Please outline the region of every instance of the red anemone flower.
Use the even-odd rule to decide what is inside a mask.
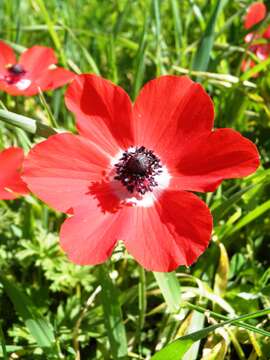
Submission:
[[[256,2],[252,4],[248,7],[248,8],[244,23],[244,25],[245,29],[249,29],[260,22],[265,18],[267,11],[266,6],[261,2]]]
[[[13,49],[4,42],[0,41],[0,90],[4,91],[12,95],[18,95],[31,96],[37,94],[39,91],[39,87],[42,91],[51,90],[60,87],[69,82],[75,77],[75,74],[65,69],[54,66],[57,62],[54,52],[51,48],[40,46],[34,46],[26,50],[17,62]]]
[[[212,217],[206,204],[198,197],[188,191],[214,191],[223,179],[243,177],[254,172],[260,163],[256,145],[232,129],[213,130],[214,109],[211,99],[201,86],[187,77],[163,76],[149,82],[143,87],[133,107],[128,95],[123,89],[100,77],[93,75],[81,75],[69,86],[65,98],[67,107],[75,114],[79,136],[68,133],[57,134],[38,144],[32,149],[25,161],[23,178],[33,192],[44,201],[56,209],[71,214],[62,226],[60,234],[61,245],[73,262],[84,265],[103,263],[111,254],[118,239],[123,240],[127,249],[141,265],[150,270],[164,272],[173,270],[180,265],[191,265],[208,246],[212,229]]]
[[[245,37],[245,42],[249,44],[248,50],[256,55],[259,60],[263,61],[267,59],[270,55],[270,44],[266,42],[270,39],[270,27],[269,25],[262,35],[258,33],[248,33]],[[265,18],[267,11],[266,6],[260,2],[256,2],[251,5],[248,9],[246,17],[245,16],[244,27],[247,29],[249,29],[260,22]],[[256,65],[255,61],[251,59],[243,60],[241,67],[242,71],[245,71],[252,68]],[[258,76],[258,74],[255,74],[254,77]]]
[[[23,151],[21,148],[11,147],[0,152],[0,164],[1,168],[0,177],[0,200],[7,200],[14,199],[20,195],[26,195],[29,191],[26,185],[22,180],[20,174],[21,169],[24,157]]]

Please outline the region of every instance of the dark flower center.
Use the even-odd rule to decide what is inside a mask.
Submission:
[[[116,174],[115,179],[120,181],[127,189],[129,192],[133,193],[134,191],[144,195],[147,191],[152,191],[154,187],[158,185],[154,177],[162,173],[162,167],[159,158],[154,154],[152,150],[149,150],[142,146],[129,150],[125,151],[117,164],[115,164],[116,170]]]
[[[9,67],[8,68],[9,73],[10,73],[14,75],[18,75],[25,74],[25,72],[26,72],[21,64],[14,64]]]
[[[7,83],[11,85],[14,84],[16,84],[22,77],[26,72],[22,65],[20,64],[14,64],[7,67],[8,73],[4,78]]]

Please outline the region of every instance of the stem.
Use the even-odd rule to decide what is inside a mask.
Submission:
[[[46,125],[45,125],[34,119],[21,115],[5,110],[0,109],[0,118],[6,123],[10,125],[18,127],[23,130],[25,131],[39,136],[46,137],[46,138],[52,135],[57,134],[56,130]]]
[[[100,294],[103,311],[104,326],[106,330],[110,345],[110,349],[111,355],[114,360],[126,360],[128,353],[128,348],[127,341],[126,332],[122,315],[122,311],[121,306],[119,299],[119,292],[112,280],[109,274],[109,268],[107,264],[103,264],[98,267],[99,276],[99,280],[102,288]]]
[[[7,352],[6,347],[5,339],[4,334],[2,328],[1,321],[0,324],[0,337],[2,350],[3,354],[3,358],[4,360],[8,360]]]
[[[255,327],[254,326],[244,322],[240,320],[234,320],[229,317],[226,316],[204,308],[200,306],[196,305],[187,302],[182,306],[193,310],[199,311],[197,312],[203,313],[207,315],[211,315],[214,318],[227,321],[233,320],[234,324],[240,327],[244,328],[253,332],[255,332],[259,333],[264,336],[269,336],[269,332],[266,331]],[[261,311],[261,316],[267,315],[267,313],[269,310],[268,308],[266,311],[264,310]],[[245,320],[245,316],[243,316],[243,320]]]
[[[99,285],[89,297],[77,321],[74,328],[73,333],[73,343],[76,354],[76,360],[80,360],[79,344],[79,340],[78,339],[80,327],[83,320],[87,314],[88,310],[95,300],[96,297],[102,289],[100,285]]]
[[[50,121],[50,125],[52,125],[54,127],[58,127],[57,121],[56,120],[49,106],[43,93],[41,89],[39,87],[39,95],[40,101],[44,107],[45,110],[47,114]]]
[[[145,270],[140,266],[139,267],[139,272],[140,278],[139,276],[138,293],[138,302],[139,314],[138,323],[136,331],[134,338],[134,342],[133,347],[138,344],[138,351],[141,358],[142,354],[142,351],[141,336],[144,325],[145,319],[145,314],[147,305],[146,288]]]

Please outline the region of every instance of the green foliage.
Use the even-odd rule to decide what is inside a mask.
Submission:
[[[27,47],[37,44],[53,47],[56,51],[60,64],[78,73],[93,72],[110,79],[125,88],[134,100],[144,82],[160,74],[187,74],[201,82],[213,99],[216,113],[215,127],[231,127],[240,131],[258,145],[261,157],[261,166],[257,173],[243,180],[226,181],[216,192],[202,196],[213,212],[215,226],[211,245],[195,265],[189,268],[180,267],[175,273],[163,275],[144,272],[125,251],[120,242],[111,260],[103,267],[81,267],[70,263],[59,246],[58,232],[64,216],[54,212],[31,196],[8,202],[0,201],[0,359],[19,358],[28,360],[61,359],[73,360],[130,359],[194,360],[227,359],[268,359],[270,351],[269,318],[270,270],[269,166],[270,162],[270,90],[269,59],[257,64],[253,69],[243,74],[240,70],[241,62],[248,55],[244,39],[243,17],[250,0],[232,1],[182,0],[118,0],[46,0],[13,1],[0,0],[0,37],[12,45],[18,55]],[[43,125],[75,131],[73,116],[66,110],[63,99],[64,89],[31,98],[12,97],[1,92],[0,101],[0,124],[0,149],[13,145],[20,145],[27,151],[49,129]],[[21,129],[10,127],[20,120],[25,122]],[[260,76],[253,77],[260,70]]]

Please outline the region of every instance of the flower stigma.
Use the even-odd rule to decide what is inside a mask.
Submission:
[[[143,146],[131,148],[124,152],[118,163],[115,164],[116,172],[114,179],[118,180],[125,186],[127,190],[131,193],[135,192],[143,195],[147,192],[152,191],[154,187],[158,186],[158,182],[156,180],[156,176],[161,174],[163,171],[160,159],[156,156],[152,150],[148,150]]]

